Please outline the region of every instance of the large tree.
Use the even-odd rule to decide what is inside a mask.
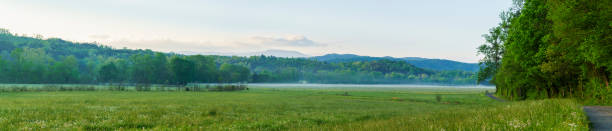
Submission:
[[[153,76],[152,81],[153,79],[153,83],[159,83],[168,84],[170,79],[170,71],[168,67],[169,63],[167,60],[167,56],[165,54],[161,53],[157,52],[159,53],[155,53],[155,55],[153,58],[151,63],[149,64],[154,65],[150,68],[152,68]]]
[[[156,76],[154,70],[156,66],[159,66],[153,63],[153,57],[149,54],[137,54],[132,56],[131,55],[130,59],[132,63],[130,70],[132,80],[137,83],[145,84],[147,85],[153,83]]]
[[[46,54],[44,50],[40,49],[24,48],[17,48],[11,52],[11,57],[13,58],[13,62],[10,66],[9,73],[11,76],[11,81],[17,83],[41,83],[45,81],[44,73],[48,70],[46,70],[49,65],[49,58]]]
[[[611,1],[607,0],[527,0],[509,21],[508,28],[504,37],[496,37],[497,27],[492,30],[492,35],[486,37],[490,44],[481,47],[479,52],[485,55],[484,63],[492,70],[482,69],[481,80],[494,73],[493,80],[498,89],[498,94],[513,99],[540,98],[569,97],[580,98],[598,103],[612,103],[608,99],[612,98],[609,82],[611,73],[610,66],[612,66],[612,28],[610,24],[612,20]],[[502,38],[502,54],[501,67],[499,62],[495,60],[499,57],[492,57],[488,55],[496,56],[494,46],[497,41],[491,42],[489,38]]]
[[[118,67],[113,63],[115,62],[111,62],[107,63],[101,67],[98,74],[99,74],[99,76],[100,82],[113,83],[120,79],[118,79],[120,74]]]
[[[249,69],[243,66],[235,65],[225,63],[220,66],[219,70],[221,74],[220,81],[221,82],[229,83],[230,82],[247,82],[249,78],[250,74],[250,73]]]
[[[212,82],[216,82],[217,78],[217,69],[213,58],[205,56],[199,55],[193,55],[195,56],[190,56],[189,55],[188,60],[193,61],[196,67],[195,78],[196,81],[201,82],[211,83]]]
[[[51,68],[49,78],[53,78],[53,82],[56,83],[78,83],[79,81],[78,74],[79,76],[78,67],[78,63],[77,59],[73,56],[69,56],[64,58],[62,59],[64,60],[54,62]]]
[[[520,11],[522,7],[523,1],[521,0],[514,0],[514,6],[507,11],[503,11],[500,15],[501,22],[497,26],[490,29],[488,34],[484,34],[483,36],[485,39],[486,43],[478,47],[477,51],[479,55],[483,55],[483,58],[479,61],[480,69],[478,72],[477,81],[479,83],[487,80],[488,79],[492,78],[491,82],[494,82],[494,76],[497,72],[497,71],[501,66],[503,54],[505,49],[504,44],[507,40],[509,30],[511,26],[512,20],[520,15]]]
[[[180,85],[185,85],[189,83],[189,82],[193,82],[196,70],[194,62],[188,60],[180,57],[175,57],[171,59],[171,68],[173,73],[176,80],[176,83]]]

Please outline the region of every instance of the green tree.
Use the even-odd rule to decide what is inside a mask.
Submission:
[[[137,54],[130,57],[132,64],[130,69],[131,75],[133,82],[138,83],[144,84],[148,85],[152,83],[156,76],[154,70],[155,72],[155,66],[157,66],[158,65],[154,65],[152,56],[148,54]]]
[[[574,94],[586,99],[594,99],[601,103],[612,103],[612,93],[609,82],[612,71],[612,34],[612,10],[612,1],[606,0],[574,0],[570,1],[552,0],[547,2],[550,7],[548,19],[552,20],[552,32],[547,40],[552,43],[546,54],[549,61],[543,64],[543,71],[549,74],[555,74],[550,78],[559,81],[553,86],[562,87],[559,90],[562,96],[565,94]]]
[[[7,67],[6,60],[5,62],[2,58],[2,56],[0,56],[0,82],[8,82],[6,81],[7,79],[7,71],[8,73]]]
[[[195,80],[199,82],[204,82],[208,83],[212,82],[216,82],[217,78],[217,69],[213,58],[200,55],[196,55],[192,56],[187,57],[189,60],[194,62],[196,69]]]
[[[120,74],[118,67],[113,63],[115,62],[109,62],[101,67],[98,74],[99,74],[99,76],[100,82],[104,82],[111,83],[117,82],[118,79]]]
[[[171,59],[171,68],[176,80],[176,83],[180,85],[185,85],[190,82],[193,82],[195,74],[195,66],[194,62],[179,57],[175,57]]]
[[[511,27],[512,20],[520,15],[520,11],[522,7],[523,1],[521,0],[514,0],[514,6],[507,11],[502,12],[500,15],[501,21],[497,26],[490,29],[488,34],[483,35],[487,43],[482,45],[477,48],[478,54],[485,56],[479,61],[480,69],[478,72],[478,76],[477,82],[479,83],[493,77],[501,66],[503,54],[505,49],[504,44],[506,41],[508,36],[508,32]],[[492,82],[496,81],[493,78]]]
[[[6,51],[8,52],[14,50],[14,48],[16,48],[10,41],[0,40],[0,52]]]
[[[11,56],[14,60],[12,65],[10,65],[10,75],[12,79],[12,82],[19,83],[41,83],[45,80],[44,75],[49,64],[48,62],[49,58],[46,54],[44,50],[40,49],[22,48],[16,48],[11,52]]]
[[[156,83],[161,83],[168,84],[170,77],[170,71],[168,67],[169,62],[167,61],[167,57],[165,54],[161,53],[157,52],[159,53],[155,53],[155,55],[151,63],[152,67],[153,77],[155,78],[152,78],[155,84]]]
[[[221,82],[229,83],[230,82],[247,82],[249,78],[250,74],[250,72],[248,68],[241,66],[224,63],[220,66],[219,70],[221,74],[220,81]]]
[[[53,66],[51,68],[51,78],[55,78],[54,82],[59,83],[78,83],[78,74],[79,76],[78,67],[78,63],[77,59],[73,56],[69,56],[67,57],[66,57],[61,61],[54,62]]]
[[[129,77],[131,77],[130,73],[131,67],[128,60],[124,59],[116,59],[118,60],[111,61],[109,62],[114,62],[116,66],[118,71],[118,75],[116,81],[117,82],[121,83],[126,82],[132,78]]]
[[[498,94],[512,99],[574,97],[596,101],[596,103],[612,103],[608,99],[612,98],[609,83],[610,69],[612,58],[612,41],[610,20],[612,22],[611,1],[607,0],[572,0],[568,1],[558,0],[530,0],[523,3],[519,11],[509,21],[506,38],[503,42],[503,56],[500,67],[495,71],[494,82],[498,89]]]

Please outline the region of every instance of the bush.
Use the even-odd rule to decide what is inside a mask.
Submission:
[[[110,87],[111,91],[125,91],[126,89],[127,88],[121,85],[115,85],[117,86],[112,86]]]
[[[235,91],[244,90],[248,89],[247,85],[216,85],[215,88],[208,88],[208,86],[206,87],[208,90],[209,91]]]
[[[7,86],[0,88],[0,92],[34,92],[57,91],[96,91],[100,90],[113,91],[127,91],[131,90],[127,86],[121,85],[117,85],[103,86],[106,88],[98,88],[94,85],[60,85],[50,84],[52,85],[36,86],[31,86],[13,85]],[[154,90],[159,91],[194,91],[198,92],[205,91],[231,91],[248,90],[248,85],[234,85],[228,84],[226,85],[215,85],[213,86],[209,85],[203,86],[197,85],[193,85],[181,87],[177,87],[174,89],[170,89],[164,86],[160,86],[155,88],[150,85],[137,85],[133,87],[133,90],[138,91],[150,91]]]
[[[217,115],[217,110],[215,109],[211,109],[213,110],[209,110],[208,113],[209,116],[213,116]]]

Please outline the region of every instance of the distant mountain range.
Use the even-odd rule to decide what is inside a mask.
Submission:
[[[362,56],[351,54],[327,54],[327,55],[311,57],[309,58],[320,61],[333,62],[342,62],[365,61],[372,61],[376,60],[385,59],[401,61],[405,61],[417,67],[422,68],[436,70],[457,70],[475,72],[479,70],[479,67],[477,63],[466,63],[455,61],[443,59],[432,59],[416,57],[404,57],[400,58],[390,57],[389,56],[385,57],[380,57]]]
[[[477,63],[467,63],[449,60],[443,59],[432,59],[416,57],[404,57],[400,58],[390,57],[383,57],[361,56],[353,54],[329,54],[321,56],[310,56],[296,51],[280,50],[267,50],[259,52],[237,53],[210,52],[197,53],[199,52],[179,52],[180,54],[191,55],[201,54],[202,55],[208,55],[231,56],[257,56],[261,55],[270,56],[282,57],[299,58],[307,58],[319,61],[332,62],[344,62],[367,61],[372,61],[384,59],[401,61],[405,61],[408,63],[420,68],[435,70],[455,70],[475,72],[479,70],[479,67]]]

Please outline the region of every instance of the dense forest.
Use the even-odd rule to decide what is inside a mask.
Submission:
[[[246,57],[187,55],[171,53],[164,53],[147,50],[118,49],[94,43],[75,43],[55,38],[44,39],[40,36],[21,36],[11,33],[3,28],[0,32],[0,83],[70,83],[93,84],[114,84],[119,83],[142,84],[148,85],[153,84],[176,84],[183,85],[189,83],[234,83],[238,82],[265,83],[346,83],[373,84],[397,84],[401,83],[410,84],[476,84],[476,76],[474,72],[468,71],[440,71],[418,68],[404,61],[399,61],[383,59],[371,61],[332,62],[319,61],[305,58],[284,58],[269,56],[256,56]]]
[[[202,56],[198,55],[190,56],[179,55],[170,53],[163,53],[146,50],[116,49],[106,46],[100,45],[93,43],[75,43],[55,38],[42,40],[40,36],[36,37],[19,36],[11,33],[7,30],[3,28],[0,32],[0,82],[5,83],[85,83],[89,84],[108,83],[132,83],[149,85],[150,84],[184,84],[192,82],[213,82],[217,83],[240,82],[245,82],[249,80],[249,69],[242,66],[222,64],[223,65],[216,65],[213,58],[209,56]]]
[[[497,94],[512,99],[565,98],[578,98],[593,103],[612,103],[612,92],[609,84],[612,73],[612,0],[515,0],[512,8],[501,14],[502,21],[497,27],[493,27],[485,37],[488,42],[477,50],[485,56],[481,61],[482,68],[478,75],[478,80],[489,80],[497,86]]]
[[[252,82],[262,82],[266,83],[281,82],[295,82],[326,83],[345,83],[368,84],[384,83],[423,84],[476,84],[476,76],[474,72],[464,71],[437,71],[424,69],[416,67],[404,61],[397,61],[384,59],[373,61],[334,62],[327,62],[312,60],[304,58],[283,58],[268,56],[234,57],[218,56],[214,56],[218,63],[226,63],[245,66],[252,70]]]

